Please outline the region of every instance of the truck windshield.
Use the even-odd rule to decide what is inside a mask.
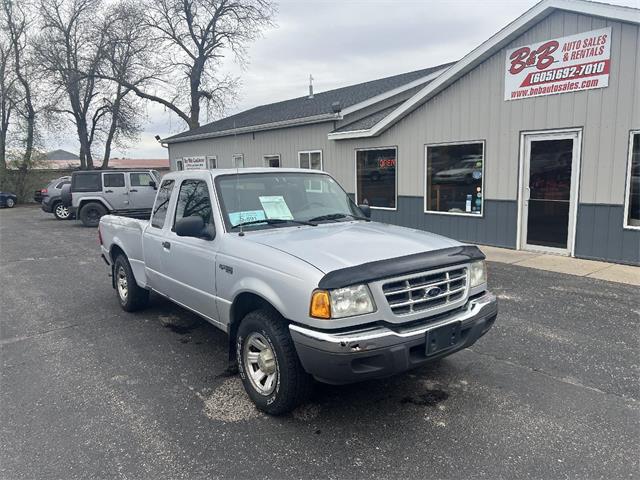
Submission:
[[[216,181],[217,191],[227,231],[236,230],[242,225],[243,230],[254,230],[295,226],[302,224],[347,221],[362,218],[362,213],[339,185],[329,175],[305,173],[270,173],[261,173],[217,176]]]

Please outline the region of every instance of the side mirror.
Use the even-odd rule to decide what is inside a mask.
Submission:
[[[207,240],[211,240],[215,237],[212,227],[205,227],[204,221],[201,216],[193,215],[192,216],[186,217],[179,220],[175,223],[175,231],[178,236],[185,237],[203,238]]]
[[[149,182],[149,186],[153,188],[155,190],[157,190],[157,185],[155,181],[151,180]]]
[[[366,218],[370,218],[371,216],[371,210],[369,205],[363,205],[365,204],[361,205],[358,205],[358,207]]]

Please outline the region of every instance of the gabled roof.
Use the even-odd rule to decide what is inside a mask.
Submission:
[[[386,116],[380,119],[373,126],[347,131],[343,129],[328,134],[329,138],[334,140],[377,136],[384,131],[460,78],[536,24],[557,10],[562,10],[631,23],[640,23],[640,10],[638,9],[582,0],[543,0],[515,20],[468,54],[442,74],[400,105]]]
[[[192,130],[169,137],[162,140],[168,143],[220,136],[279,127],[339,119],[343,116],[407,90],[424,84],[432,80],[453,64],[449,63],[437,66],[349,86],[315,94],[312,98],[305,96],[261,106],[227,117]],[[339,102],[342,110],[338,115],[333,110],[333,102]]]
[[[46,153],[45,156],[47,160],[78,160],[79,158],[78,156],[72,153],[61,149],[57,149]]]

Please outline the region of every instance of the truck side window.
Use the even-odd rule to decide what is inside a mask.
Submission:
[[[165,180],[161,185],[157,193],[152,215],[151,226],[160,229],[164,227],[169,202],[174,185],[174,180]]]
[[[125,183],[124,174],[122,173],[111,173],[107,174],[104,174],[104,178],[103,180],[105,188],[112,187],[124,187]]]
[[[207,183],[201,180],[184,180],[181,185],[176,207],[176,213],[174,221],[174,227],[176,221],[189,216],[196,215],[200,216],[204,221],[205,227],[213,224],[212,217],[212,210]]]

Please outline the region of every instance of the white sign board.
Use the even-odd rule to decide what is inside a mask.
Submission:
[[[182,157],[183,165],[183,169],[185,170],[206,169],[206,158],[203,156],[196,157]]]
[[[611,27],[559,38],[508,50],[506,54],[505,77],[505,101],[607,87],[609,79],[610,65]]]

